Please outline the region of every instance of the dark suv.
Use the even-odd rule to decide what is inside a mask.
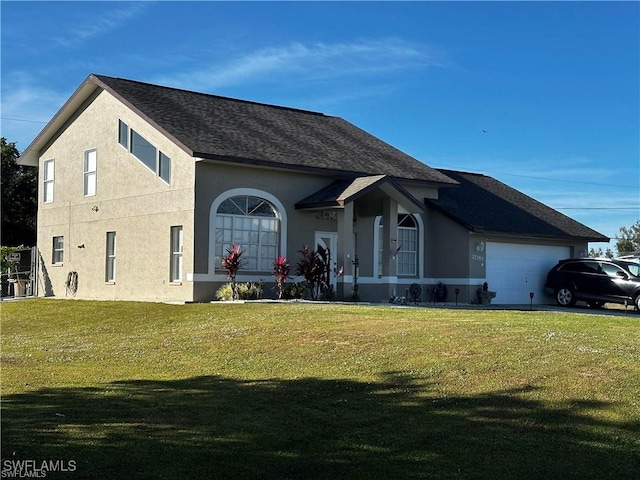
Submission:
[[[575,305],[576,301],[583,300],[592,308],[601,308],[606,302],[625,304],[633,304],[636,310],[640,310],[640,263],[622,260],[583,258],[562,260],[548,272],[545,287],[546,293],[554,296],[556,301],[559,305],[569,307]]]

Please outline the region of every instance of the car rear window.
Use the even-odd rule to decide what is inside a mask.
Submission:
[[[559,270],[567,272],[590,273],[594,274],[601,273],[600,268],[598,263],[594,261],[580,261],[578,262],[570,262],[562,266]]]

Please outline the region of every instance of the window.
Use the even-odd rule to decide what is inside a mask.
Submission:
[[[129,150],[129,129],[127,124],[120,120],[119,121],[119,127],[118,140],[121,146],[122,145],[125,149]]]
[[[234,244],[239,244],[243,252],[244,270],[270,272],[278,251],[279,228],[280,222],[275,209],[272,204],[261,198],[250,196],[235,196],[224,200],[218,207],[215,222],[215,244],[216,268],[220,268],[221,259],[226,255],[226,250]]]
[[[156,173],[157,151],[155,147],[135,131],[131,130],[131,153],[135,156],[144,164]]]
[[[617,266],[612,264],[606,263],[602,263],[602,271],[607,275],[614,278],[623,278],[628,277],[624,270]]]
[[[170,282],[182,282],[183,248],[183,230],[182,226],[171,227],[171,244]]]
[[[170,158],[163,153],[159,151],[159,156],[158,171],[157,173],[165,182],[170,183],[170,177],[171,165]]]
[[[52,260],[52,264],[62,264],[64,259],[64,236],[57,236],[53,237]]]
[[[116,232],[107,232],[106,237],[106,257],[105,280],[107,282],[115,282],[116,274]]]
[[[418,245],[418,229],[417,224],[413,216],[409,214],[402,214],[398,216],[398,236],[396,246],[399,250],[396,253],[397,271],[397,275],[402,276],[408,276],[417,275]],[[378,233],[379,237],[378,248],[378,275],[383,275],[383,229],[382,218],[380,218],[378,225]]]
[[[44,161],[43,174],[43,199],[44,203],[48,203],[53,202],[54,192],[54,159]]]
[[[416,275],[417,255],[417,226],[414,219],[411,215],[400,215],[398,222],[398,237],[397,241],[399,250],[397,254],[397,275]]]
[[[84,156],[84,196],[94,196],[96,193],[97,158],[97,154],[95,149],[91,150],[85,151]]]
[[[133,129],[130,130],[130,137],[129,134],[129,127],[119,119],[119,143],[126,148],[140,161],[153,171],[159,177],[167,183],[170,183],[171,169],[171,159],[165,154],[159,150]]]
[[[570,262],[562,266],[559,270],[569,272],[573,272],[595,274],[600,274],[601,270],[600,265],[595,261],[577,261],[575,262]]]

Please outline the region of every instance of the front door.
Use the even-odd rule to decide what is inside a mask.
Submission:
[[[336,292],[337,286],[337,263],[336,258],[337,254],[338,236],[337,232],[315,232],[315,246],[319,245],[323,248],[329,250],[330,256],[330,265],[331,269],[330,282],[333,287],[333,291]]]

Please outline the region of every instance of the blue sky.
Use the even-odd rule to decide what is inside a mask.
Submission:
[[[615,237],[621,226],[631,227],[640,217],[640,2],[121,2],[1,2],[1,134],[23,150],[90,72],[338,115],[433,167],[487,173],[608,236]]]

